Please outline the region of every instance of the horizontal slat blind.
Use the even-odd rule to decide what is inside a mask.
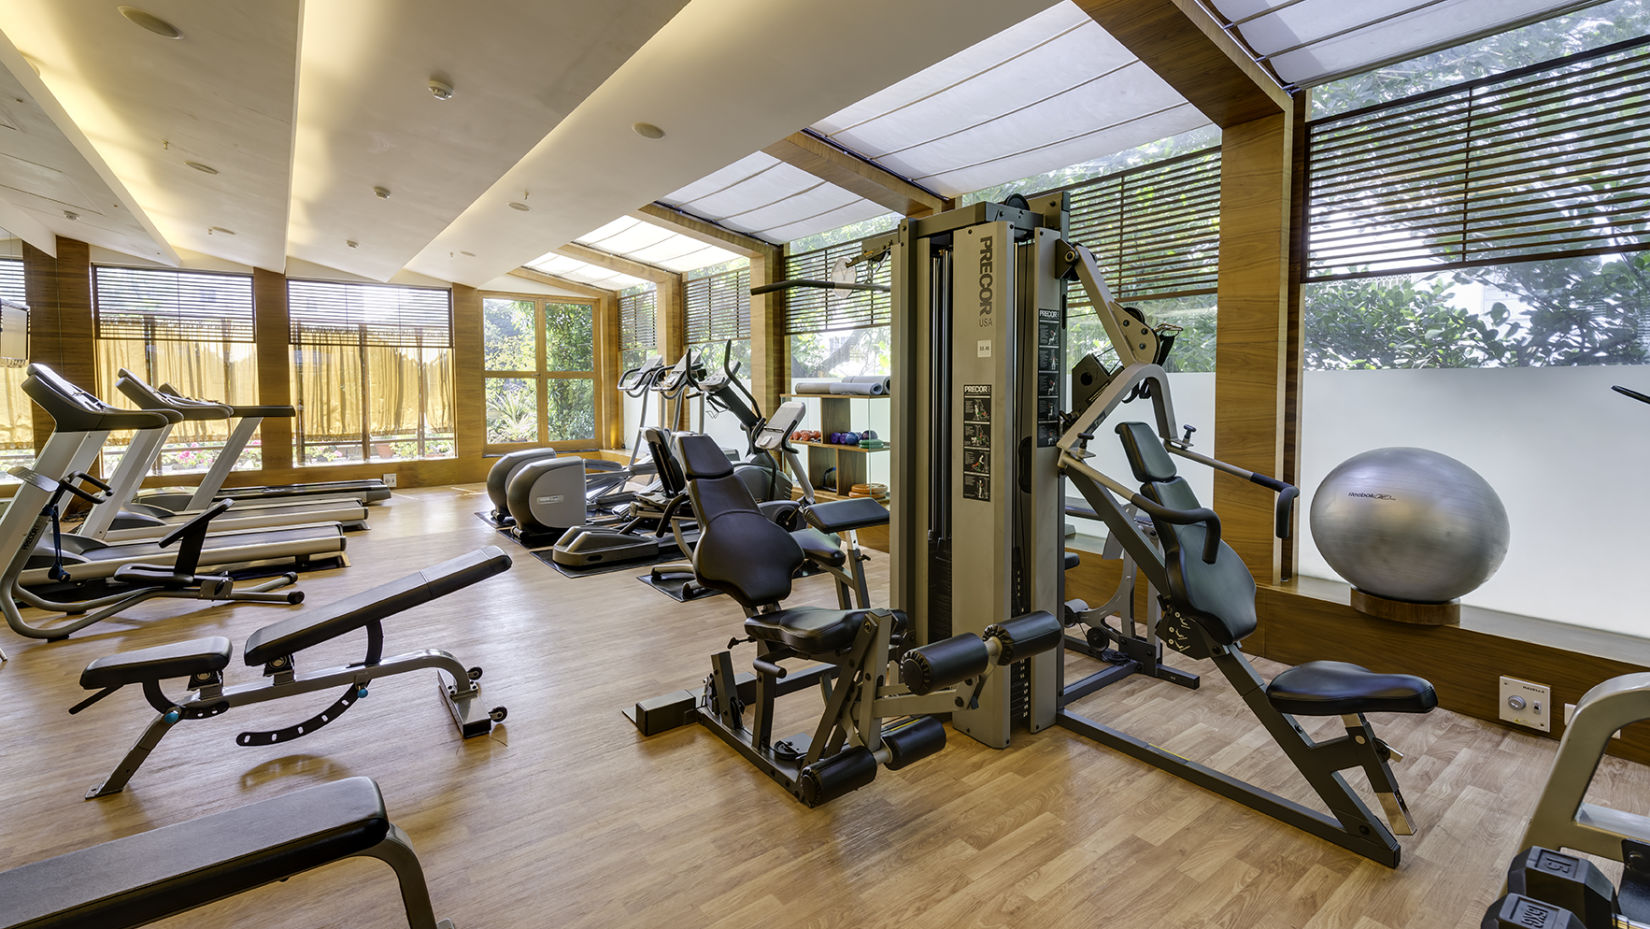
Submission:
[[[316,281],[293,280],[289,282],[288,309],[291,326],[291,339],[294,344],[352,342],[364,338],[369,345],[409,347],[415,346],[436,347],[451,346],[451,311],[450,290]]]
[[[151,339],[165,341],[216,341],[253,342],[255,334],[251,276],[161,269],[96,266],[94,270],[94,297],[96,338],[104,339]]]
[[[686,321],[686,343],[691,344],[729,340],[749,339],[750,288],[748,268],[738,268],[689,281],[684,284],[684,297]]]
[[[1219,254],[1220,151],[1217,146],[1071,185],[1071,233],[1074,240],[1092,250],[1113,296],[1120,300],[1158,299],[1216,292]],[[1093,307],[1080,287],[1071,287],[1068,296],[1068,314],[1094,313]]]
[[[645,289],[625,292],[619,296],[619,307],[621,350],[631,350],[638,349],[651,351],[656,349],[656,286],[650,285]]]
[[[19,259],[0,259],[0,297],[9,302],[27,306],[27,301],[23,261]]]
[[[1351,278],[1650,248],[1650,41],[1650,37],[1318,121],[1308,125],[1309,241],[1307,280]]]
[[[890,325],[891,320],[890,294],[870,291],[848,291],[813,288],[794,288],[786,291],[786,332],[792,334]],[[786,279],[828,280],[831,267],[838,259],[857,257],[861,250],[861,242],[853,241],[786,257]],[[883,261],[874,263],[868,282],[862,266],[856,266],[862,282],[889,285],[891,281],[891,263]]]

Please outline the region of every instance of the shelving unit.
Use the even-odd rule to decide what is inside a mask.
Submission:
[[[887,446],[877,449],[821,442],[792,441],[794,445],[807,448],[805,459],[809,482],[813,484],[820,499],[834,499],[846,496],[853,484],[868,482],[867,456],[890,450]],[[780,396],[785,399],[819,400],[819,431],[826,435],[835,432],[863,432],[867,427],[862,424],[857,428],[851,420],[850,400],[887,400],[886,395],[880,397],[852,394],[787,393]],[[826,471],[835,467],[835,485],[841,492],[824,491],[820,486]],[[817,428],[805,422],[803,428]]]

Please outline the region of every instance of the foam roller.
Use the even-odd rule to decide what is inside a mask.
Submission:
[[[901,663],[901,679],[913,694],[923,695],[961,680],[984,673],[990,665],[990,651],[981,637],[966,633],[906,651]]]
[[[943,724],[935,717],[925,716],[899,728],[882,733],[883,744],[889,750],[890,758],[887,767],[891,770],[897,770],[940,751],[946,745],[946,734]]]
[[[1035,655],[1053,648],[1060,643],[1064,633],[1062,623],[1047,611],[1035,611],[998,624],[989,625],[981,637],[988,639],[996,639],[1000,646],[998,665],[1007,665],[1017,660]]]
[[[877,763],[874,755],[862,746],[845,749],[801,770],[798,775],[802,801],[810,808],[816,807],[867,785],[873,781],[877,772]]]

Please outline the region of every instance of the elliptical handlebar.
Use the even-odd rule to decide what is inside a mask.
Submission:
[[[1650,396],[1635,390],[1619,385],[1613,385],[1612,390],[1631,398],[1645,403],[1650,404]]]

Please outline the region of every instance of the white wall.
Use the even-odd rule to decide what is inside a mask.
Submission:
[[[1611,384],[1650,389],[1650,366],[1306,372],[1302,391],[1301,512],[1300,573],[1335,578],[1313,545],[1306,517],[1313,492],[1333,466],[1361,451],[1384,446],[1420,446],[1454,457],[1476,470],[1496,489],[1508,512],[1511,529],[1509,552],[1498,573],[1462,602],[1502,611],[1636,635],[1650,631],[1650,493],[1644,482],[1644,464],[1650,457],[1650,407],[1610,391]]]

